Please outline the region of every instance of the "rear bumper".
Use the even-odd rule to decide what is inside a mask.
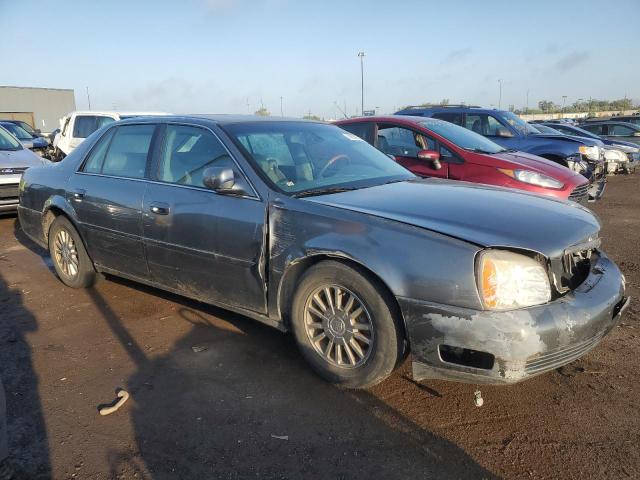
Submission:
[[[23,232],[34,241],[44,248],[47,248],[47,244],[43,234],[42,222],[43,216],[41,212],[18,205],[17,209],[20,226]]]
[[[503,312],[479,311],[429,303],[403,298],[398,298],[406,323],[413,357],[413,373],[415,379],[434,378],[481,384],[506,384],[518,382],[559,367],[580,357],[597,345],[604,336],[617,324],[629,301],[624,295],[624,277],[614,263],[601,253],[586,280],[577,289],[550,303],[525,309]],[[451,351],[460,356],[451,357]]]

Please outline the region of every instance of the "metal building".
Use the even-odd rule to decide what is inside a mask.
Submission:
[[[0,119],[14,119],[24,121],[45,133],[49,133],[59,127],[59,118],[76,109],[75,102],[74,90],[69,89],[36,88],[28,87],[0,86]]]

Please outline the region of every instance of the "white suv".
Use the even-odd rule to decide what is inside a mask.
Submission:
[[[94,132],[107,124],[120,120],[133,117],[142,116],[169,115],[167,113],[157,112],[126,112],[104,111],[75,111],[66,115],[60,119],[60,130],[56,135],[53,142],[53,159],[59,161],[74,150],[82,141]]]

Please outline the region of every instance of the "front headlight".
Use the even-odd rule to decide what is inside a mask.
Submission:
[[[533,171],[523,170],[497,169],[501,172],[513,178],[522,182],[538,186],[549,188],[559,189],[564,187],[563,183],[553,178]]]
[[[600,158],[600,150],[598,146],[589,146],[581,145],[583,146],[579,146],[579,149],[580,153],[590,159],[595,160],[599,160]]]
[[[509,310],[547,303],[551,298],[551,289],[549,279],[545,268],[537,261],[527,256],[504,250],[486,250],[480,253],[477,262],[477,280],[478,288],[484,307],[490,310]]]

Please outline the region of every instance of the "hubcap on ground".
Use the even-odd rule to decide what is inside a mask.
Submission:
[[[69,277],[75,277],[78,272],[78,265],[79,263],[77,250],[73,239],[67,230],[61,229],[56,235],[54,242],[54,257],[57,264],[64,274]]]
[[[308,298],[305,306],[304,317],[306,333],[316,352],[333,365],[345,368],[355,368],[361,366],[368,358],[372,349],[374,337],[374,330],[370,315],[364,304],[357,295],[345,288],[337,285],[328,285],[317,288]]]

